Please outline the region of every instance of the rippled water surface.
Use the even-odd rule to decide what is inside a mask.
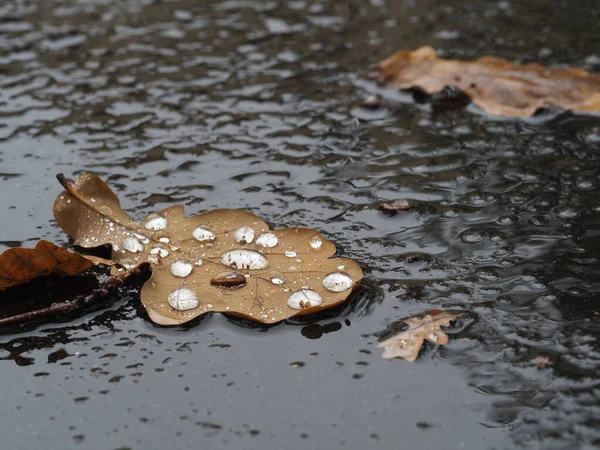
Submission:
[[[167,448],[256,449],[288,448],[590,449],[600,445],[600,314],[597,252],[600,248],[599,119],[562,115],[525,120],[506,120],[486,116],[472,108],[436,112],[392,91],[383,91],[360,76],[396,49],[433,45],[446,56],[469,58],[492,54],[521,62],[535,61],[600,70],[599,11],[597,2],[415,0],[293,1],[3,0],[0,11],[0,250],[45,239],[68,242],[52,219],[51,204],[61,190],[53,175],[61,171],[71,178],[90,170],[109,180],[128,211],[138,219],[155,210],[181,202],[189,214],[218,207],[246,208],[278,227],[304,226],[317,228],[338,244],[339,254],[360,260],[367,278],[345,307],[267,328],[216,314],[186,328],[157,328],[146,319],[133,288],[107,307],[62,323],[46,323],[33,330],[3,334],[0,341],[3,448],[163,449]],[[448,347],[428,346],[415,363],[382,360],[376,337],[397,320],[435,308],[467,311],[451,329]],[[379,211],[381,201],[409,199],[416,207],[391,217]],[[360,108],[362,98],[380,92],[391,104],[376,110]]]

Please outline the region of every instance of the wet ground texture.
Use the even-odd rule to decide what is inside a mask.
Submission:
[[[23,449],[52,448],[125,449],[204,448],[217,449],[401,449],[591,449],[600,445],[600,289],[597,253],[600,249],[600,127],[598,119],[562,114],[520,120],[492,118],[471,108],[439,110],[412,102],[408,96],[382,90],[360,76],[397,49],[433,45],[446,57],[472,58],[491,54],[515,61],[574,66],[600,71],[598,2],[522,1],[282,1],[4,0],[0,7],[0,250],[19,245],[32,246],[39,238],[68,243],[52,219],[51,206],[61,189],[53,176],[60,171],[72,179],[85,170],[106,178],[135,218],[177,203],[185,204],[188,215],[217,207],[247,208],[277,227],[304,226],[317,228],[338,244],[339,254],[359,260],[366,273],[364,283],[344,307],[267,328],[217,314],[185,327],[153,327],[140,308],[136,287],[125,291],[102,308],[62,322],[46,323],[32,329],[5,332],[0,338],[2,448]],[[376,336],[400,319],[435,308],[466,311],[449,330],[448,347],[426,346],[417,362],[383,361]],[[379,211],[380,202],[408,199],[414,208],[391,216]],[[391,105],[374,110],[359,107],[364,96],[381,92]]]

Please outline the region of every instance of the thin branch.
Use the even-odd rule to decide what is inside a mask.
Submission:
[[[103,282],[87,296],[80,295],[69,301],[55,303],[46,308],[32,311],[0,319],[0,326],[12,325],[35,320],[42,318],[48,318],[63,314],[75,312],[94,304],[99,303],[116,294],[120,287],[130,283],[142,274],[142,269],[136,267],[122,276],[118,277],[113,276],[109,277]]]

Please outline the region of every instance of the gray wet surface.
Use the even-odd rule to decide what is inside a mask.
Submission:
[[[600,69],[597,2],[521,1],[282,1],[4,0],[0,10],[0,250],[42,239],[67,243],[51,216],[52,203],[61,190],[53,175],[92,171],[107,179],[135,218],[177,203],[185,204],[188,215],[217,207],[247,208],[277,227],[304,226],[317,228],[338,244],[339,254],[359,260],[366,273],[364,284],[343,308],[266,328],[215,314],[189,327],[155,328],[140,311],[135,290],[125,291],[110,307],[61,323],[0,336],[2,448],[162,449],[167,448],[248,449],[252,448],[587,449],[600,445],[600,315],[597,258],[600,208],[599,167],[600,126],[597,118],[562,115],[524,120],[490,118],[472,108],[435,113],[404,95],[379,88],[359,76],[397,49],[432,44],[446,56],[470,58],[492,54],[519,61]],[[442,349],[429,344],[415,363],[382,360],[376,334],[400,319],[434,308],[467,311],[450,330],[450,344]],[[417,207],[390,217],[377,210],[380,201],[408,199]],[[360,108],[362,97],[382,92],[393,105],[373,111]],[[549,358],[544,368],[537,368],[538,357]]]

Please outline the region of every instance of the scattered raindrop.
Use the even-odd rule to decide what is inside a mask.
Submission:
[[[312,290],[306,289],[301,289],[291,294],[288,298],[287,302],[288,306],[294,309],[303,309],[316,306],[322,304],[322,297],[316,292]]]
[[[258,251],[242,249],[234,249],[236,250],[231,250],[222,255],[221,259],[221,263],[227,266],[242,269],[258,270],[265,269],[269,266],[269,262],[266,257],[259,252]]]
[[[272,272],[268,275],[270,276],[270,280],[273,284],[280,285],[284,284],[286,279],[284,274],[280,272]]]
[[[236,230],[234,234],[234,240],[241,245],[245,245],[250,243],[254,240],[255,234],[254,230],[250,227],[241,227]]]
[[[214,286],[229,288],[240,288],[246,285],[247,283],[246,277],[242,274],[237,272],[225,272],[218,275],[211,279],[210,284]]]
[[[161,216],[157,215],[153,215],[149,217],[149,219],[145,224],[145,229],[156,231],[165,229],[167,226],[167,219]]]
[[[197,240],[201,242],[212,241],[215,239],[215,234],[210,230],[206,227],[202,226],[198,226],[193,232],[193,237]]]
[[[323,286],[330,291],[335,292],[341,292],[345,291],[353,286],[353,281],[351,277],[347,273],[339,272],[334,272],[327,275],[323,280]]]
[[[320,238],[315,236],[310,241],[310,245],[313,249],[317,249],[321,247],[323,242],[322,241]]]
[[[132,253],[136,253],[141,252],[144,248],[144,247],[139,240],[134,237],[129,236],[125,238],[122,243],[123,248],[128,251]]]
[[[193,269],[193,265],[187,261],[178,260],[174,262],[171,266],[171,273],[175,276],[183,278],[187,277],[191,273]]]
[[[272,248],[278,245],[279,241],[276,235],[272,233],[262,233],[256,240],[256,244],[259,246],[263,247]]]
[[[153,255],[158,255],[161,257],[165,257],[169,255],[169,251],[163,248],[159,247],[155,247],[150,250],[150,254]]]
[[[575,208],[567,206],[563,206],[556,209],[556,213],[558,217],[567,219],[577,217],[579,214],[577,210]]]
[[[198,307],[199,303],[198,299],[196,295],[192,290],[185,288],[181,288],[176,290],[169,294],[168,298],[168,302],[170,306],[178,310],[182,311],[192,309]]]
[[[170,241],[171,240],[167,237],[163,237],[159,238],[159,241],[163,243],[169,243]]]
[[[202,259],[198,259],[194,264],[197,266],[201,266],[203,264],[203,260]]]
[[[287,257],[293,258],[297,256],[297,249],[293,247],[289,247],[285,249],[284,254]]]
[[[341,264],[337,266],[338,271],[339,270],[343,270],[345,269],[345,265]]]
[[[483,241],[485,238],[485,233],[477,230],[466,230],[466,231],[462,233],[461,238],[462,241],[468,243],[477,243]]]

